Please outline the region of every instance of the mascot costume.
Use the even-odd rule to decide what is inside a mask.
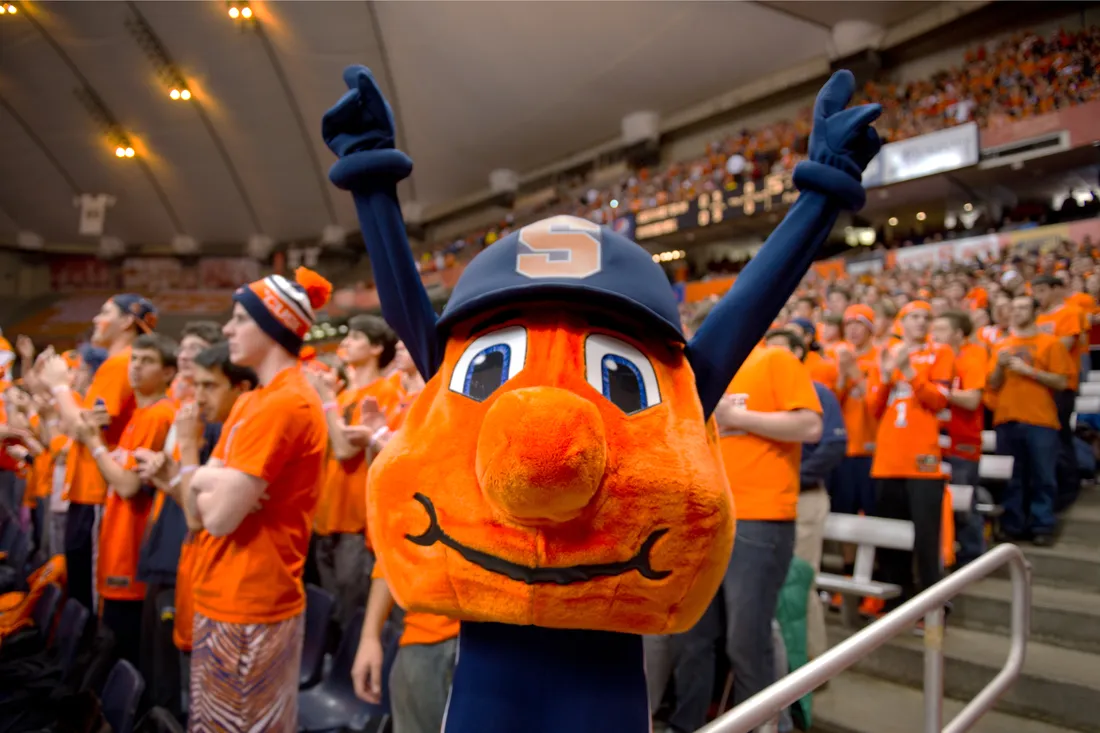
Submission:
[[[405,609],[449,616],[463,622],[444,733],[645,733],[650,725],[641,635],[685,632],[700,618],[723,579],[734,537],[734,507],[709,418],[737,370],[806,272],[841,211],[863,206],[862,171],[880,148],[872,123],[881,110],[872,105],[847,109],[855,82],[847,70],[835,74],[817,97],[808,157],[793,173],[801,197],[689,343],[683,336],[674,292],[659,265],[635,242],[584,219],[561,215],[528,225],[487,247],[466,266],[441,317],[432,309],[409,247],[395,186],[412,171],[411,159],[396,149],[393,115],[368,68],[351,66],[343,75],[349,90],[323,118],[323,138],[338,158],[329,178],[353,194],[383,311],[427,382],[399,432],[372,465],[368,485],[368,529],[393,596]]]

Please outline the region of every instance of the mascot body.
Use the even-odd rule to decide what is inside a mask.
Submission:
[[[339,159],[329,175],[336,185],[353,193],[382,308],[427,382],[399,433],[371,466],[368,491],[368,527],[388,584],[403,608],[448,616],[463,621],[444,733],[641,733],[650,729],[641,635],[687,631],[703,613],[722,581],[734,538],[734,508],[709,417],[733,376],[801,279],[842,209],[858,209],[864,200],[860,173],[880,147],[870,123],[880,112],[875,105],[845,110],[855,83],[848,72],[837,73],[818,97],[809,159],[794,172],[802,196],[691,341],[684,343],[675,296],[662,270],[638,244],[581,218],[561,216],[534,223],[496,242],[470,261],[440,318],[434,314],[408,246],[395,185],[411,172],[411,160],[395,148],[392,113],[367,68],[353,67],[344,72],[349,91],[323,119],[323,137]]]

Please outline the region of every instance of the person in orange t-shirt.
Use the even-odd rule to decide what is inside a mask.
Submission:
[[[297,696],[304,627],[305,593],[302,581],[313,519],[323,479],[327,432],[321,400],[307,380],[298,358],[305,337],[331,293],[331,285],[317,274],[300,267],[293,282],[275,274],[236,290],[233,314],[224,329],[232,363],[253,369],[260,386],[237,400],[209,462],[195,471],[184,497],[186,514],[201,528],[192,568],[194,619],[189,726],[194,730],[259,730],[274,733],[297,732]]]
[[[224,340],[220,325],[213,321],[193,321],[185,324],[181,332],[177,360],[178,372],[169,390],[168,396],[177,407],[194,399],[193,376],[194,358],[204,350]]]
[[[1005,488],[1002,501],[1004,512],[1000,519],[1000,531],[1005,539],[1023,540],[1030,535],[1035,544],[1047,546],[1052,544],[1055,527],[1055,503],[1057,496],[1056,463],[1052,458],[1057,455],[1059,422],[1055,395],[1066,388],[1074,368],[1069,352],[1058,337],[1039,331],[1036,322],[1039,305],[1031,296],[1020,296],[1012,300],[1013,334],[1000,342],[994,350],[988,384],[997,397],[993,418],[999,454],[1014,456],[1013,473]]]
[[[442,729],[457,651],[458,621],[445,616],[408,611],[404,617],[402,634],[389,678],[389,696],[395,729],[415,733],[437,731]],[[380,562],[374,566],[365,616],[358,649],[352,671],[352,680],[357,696],[376,705],[381,701],[383,660],[382,629],[394,606],[394,600],[385,579]],[[403,411],[409,408],[424,384],[405,348],[399,342],[396,350],[394,375],[405,378],[408,390],[403,393]],[[375,401],[366,400],[361,423],[374,434],[384,434],[375,442],[378,449],[389,439],[386,417]]]
[[[91,343],[107,349],[108,357],[98,368],[82,400],[70,389],[68,374],[63,372],[53,374],[51,380],[44,379],[55,396],[64,429],[72,432],[83,422],[85,413],[103,430],[104,443],[108,450],[114,450],[136,406],[128,376],[131,344],[140,334],[153,332],[157,322],[157,312],[153,304],[139,295],[121,294],[108,299],[93,320],[94,330]],[[107,494],[107,484],[85,445],[74,441],[66,463],[65,491],[63,498],[70,501],[66,523],[66,556],[68,593],[92,610],[98,606],[93,559],[96,555],[99,536],[98,528]]]
[[[143,627],[143,610],[147,587],[137,579],[140,552],[153,499],[153,487],[139,477],[135,455],[139,449],[161,451],[175,418],[175,407],[165,395],[175,376],[177,347],[174,341],[157,334],[145,334],[135,339],[131,348],[129,380],[135,395],[137,406],[115,449],[109,451],[98,426],[88,418],[78,428],[76,438],[87,447],[109,488],[99,531],[99,548],[96,572],[103,624],[113,632],[120,657],[141,668],[141,651],[144,635],[156,631]]]
[[[961,311],[948,311],[932,322],[931,331],[932,342],[950,347],[955,356],[955,368],[948,396],[949,410],[947,422],[941,421],[941,434],[945,433],[944,457],[951,468],[951,483],[975,487],[979,486],[979,463],[982,452],[981,436],[984,420],[982,398],[986,383],[989,354],[986,346],[971,339],[973,328],[968,315]],[[981,516],[976,512],[977,494],[975,490],[969,512],[955,515],[956,537],[960,548],[956,556],[956,566],[961,567],[976,559],[985,551],[984,526]]]
[[[871,378],[870,401],[872,412],[880,419],[871,474],[876,481],[875,516],[908,520],[914,523],[914,552],[883,550],[878,557],[882,581],[902,586],[903,595],[886,603],[884,610],[889,610],[939,581],[942,573],[941,536],[945,482],[941,464],[939,413],[947,407],[949,390],[954,374],[954,355],[949,347],[927,342],[932,313],[930,305],[923,301],[911,301],[898,312],[903,342],[882,352],[879,365]],[[918,578],[914,579],[912,569],[915,556]]]
[[[839,376],[839,369],[835,359],[831,356],[823,354],[820,345],[815,342],[816,329],[809,319],[797,317],[790,320],[788,328],[793,329],[804,345],[809,343],[803,363],[809,371],[812,380],[835,392]]]
[[[877,421],[867,406],[868,379],[877,362],[879,350],[871,343],[875,327],[875,313],[869,306],[858,304],[849,307],[845,314],[845,331],[846,341],[835,349],[839,370],[837,395],[840,402],[848,437],[847,453],[830,485],[831,510],[840,513],[856,514],[861,513],[872,514],[874,506],[874,486],[870,477],[871,461],[875,448]],[[855,547],[846,551],[846,564],[853,564]]]
[[[382,318],[371,315],[357,315],[348,320],[348,333],[341,345],[349,374],[349,386],[338,396],[320,372],[307,372],[307,376],[323,402],[328,430],[330,456],[323,503],[325,516],[317,519],[329,534],[317,540],[317,564],[323,586],[337,598],[334,617],[344,627],[359,608],[365,606],[370,586],[370,572],[375,560],[366,533],[366,484],[370,462],[367,452],[370,435],[358,427],[362,401],[368,397],[374,398],[383,410],[395,415],[400,401],[400,378],[382,376],[394,357],[397,339],[395,333]]]
[[[1074,502],[1080,490],[1080,479],[1071,418],[1074,411],[1082,364],[1088,353],[1088,318],[1085,313],[1075,306],[1066,302],[1066,291],[1064,282],[1057,277],[1044,275],[1036,278],[1031,283],[1033,295],[1041,308],[1036,320],[1038,331],[1057,336],[1070,354],[1071,368],[1066,388],[1058,391],[1054,396],[1059,418],[1059,445],[1056,469],[1056,479],[1058,486],[1058,495],[1056,501],[1056,511],[1060,511]]]
[[[785,581],[795,545],[802,444],[818,442],[822,431],[822,409],[807,368],[788,349],[768,346],[755,348],[738,371],[714,413],[720,432],[720,447],[734,499],[738,517],[734,547],[722,586],[726,610],[726,651],[735,673],[732,704],[740,704],[775,681],[774,649],[759,640],[769,638],[779,592]]]

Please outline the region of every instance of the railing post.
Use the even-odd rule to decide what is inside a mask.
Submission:
[[[944,656],[943,646],[944,638],[944,609],[942,605],[928,611],[924,618],[924,690],[924,733],[941,733],[943,724]]]

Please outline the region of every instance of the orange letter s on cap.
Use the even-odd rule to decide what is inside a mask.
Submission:
[[[600,228],[593,222],[573,216],[556,216],[524,227],[519,234],[519,242],[527,248],[529,252],[520,252],[517,256],[516,269],[518,273],[534,279],[551,278],[570,278],[583,279],[601,271],[601,251]],[[551,254],[557,254],[559,258],[551,259]]]

